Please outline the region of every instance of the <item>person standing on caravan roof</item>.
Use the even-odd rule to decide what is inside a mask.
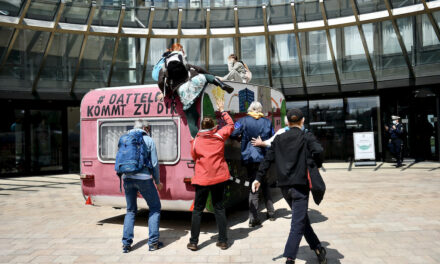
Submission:
[[[256,138],[260,137],[264,140],[271,138],[274,133],[271,121],[264,117],[261,103],[256,101],[251,103],[248,109],[248,115],[238,120],[235,124],[234,132],[232,133],[231,137],[239,139],[241,135],[241,158],[247,170],[248,177],[250,182],[254,180],[260,163],[264,158],[266,152],[266,148],[254,147],[251,142],[252,138]],[[260,192],[256,192],[250,191],[249,196],[249,227],[254,227],[262,224],[258,217],[258,209]],[[273,202],[268,184],[264,183],[261,189],[265,202],[267,210],[267,218],[272,221],[275,220]]]
[[[192,182],[196,189],[194,203],[191,226],[191,237],[189,242],[187,248],[194,251],[198,249],[197,245],[199,237],[200,229],[201,217],[207,201],[209,193],[211,193],[212,201],[214,207],[216,220],[219,231],[218,241],[216,245],[223,250],[228,249],[227,238],[227,221],[223,204],[225,187],[225,182],[229,180],[230,176],[228,165],[225,160],[224,153],[225,146],[224,144],[234,129],[234,123],[228,113],[224,111],[224,101],[217,101],[217,106],[222,118],[227,124],[219,130],[215,125],[212,117],[207,117],[202,120],[201,128],[194,140],[191,141],[191,154],[195,162],[195,173]]]
[[[307,175],[308,168],[313,162],[313,167],[321,168],[322,162],[320,155],[323,151],[322,146],[311,132],[305,133],[302,129],[304,122],[304,116],[300,109],[290,109],[287,115],[289,126],[289,130],[280,135],[276,136],[257,172],[256,179],[252,184],[252,190],[258,191],[260,184],[272,162],[275,161],[277,170],[277,186],[281,188],[282,194],[284,198],[291,208],[292,212],[292,216],[290,232],[285,247],[283,256],[287,258],[286,264],[294,264],[302,237],[304,236],[311,249],[314,251],[318,258],[319,264],[326,264],[327,262],[325,249],[316,235],[311,226],[307,213],[310,188]]]
[[[160,183],[159,166],[155,144],[152,138],[148,136],[149,130],[149,123],[140,119],[135,121],[134,128],[120,138],[118,146],[119,148],[116,158],[115,170],[122,176],[127,206],[127,212],[125,216],[122,241],[123,245],[123,253],[128,253],[131,249],[131,244],[133,243],[135,218],[137,210],[137,194],[139,192],[148,204],[149,212],[148,226],[149,228],[149,236],[148,243],[150,252],[163,247],[163,243],[159,241],[159,228],[161,205],[158,193],[162,188],[162,183]],[[132,168],[134,163],[137,168]],[[140,164],[135,164],[138,161]],[[157,186],[154,185],[153,180]]]

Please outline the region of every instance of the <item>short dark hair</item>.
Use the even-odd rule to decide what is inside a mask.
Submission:
[[[207,117],[203,118],[203,119],[201,123],[201,129],[209,129],[213,128],[215,124],[214,125],[214,120],[210,117]]]
[[[294,109],[290,109],[287,113],[287,118],[290,123],[297,123],[301,121],[304,116],[301,110],[297,108],[292,108]]]

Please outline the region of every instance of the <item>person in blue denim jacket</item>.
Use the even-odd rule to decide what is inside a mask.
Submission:
[[[135,121],[134,128],[129,132],[139,131],[139,130],[145,133],[143,137],[145,143],[150,154],[152,170],[146,167],[141,171],[134,174],[122,174],[123,184],[127,205],[127,210],[124,221],[123,234],[122,240],[123,246],[123,253],[128,253],[131,249],[131,244],[133,243],[135,218],[137,210],[137,194],[139,192],[148,204],[149,212],[148,226],[149,228],[149,236],[148,243],[150,252],[163,247],[163,243],[159,241],[159,228],[161,205],[158,193],[162,188],[164,186],[160,182],[159,166],[156,148],[155,144],[152,138],[148,136],[149,130],[149,125],[147,121],[141,120],[140,119]]]

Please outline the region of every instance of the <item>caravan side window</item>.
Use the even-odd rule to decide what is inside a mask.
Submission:
[[[179,137],[178,126],[174,120],[147,120],[151,125],[151,131],[152,137],[155,142],[158,154],[159,161],[162,163],[175,163],[179,158]],[[99,158],[104,162],[114,162],[118,148],[119,137],[129,130],[133,128],[133,120],[128,120],[126,121],[106,121],[100,122],[98,141],[99,142],[98,151]]]

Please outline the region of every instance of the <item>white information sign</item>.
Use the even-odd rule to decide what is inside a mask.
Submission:
[[[355,160],[376,160],[375,153],[374,136],[374,132],[355,132],[354,134],[353,132],[354,148],[354,152]]]

